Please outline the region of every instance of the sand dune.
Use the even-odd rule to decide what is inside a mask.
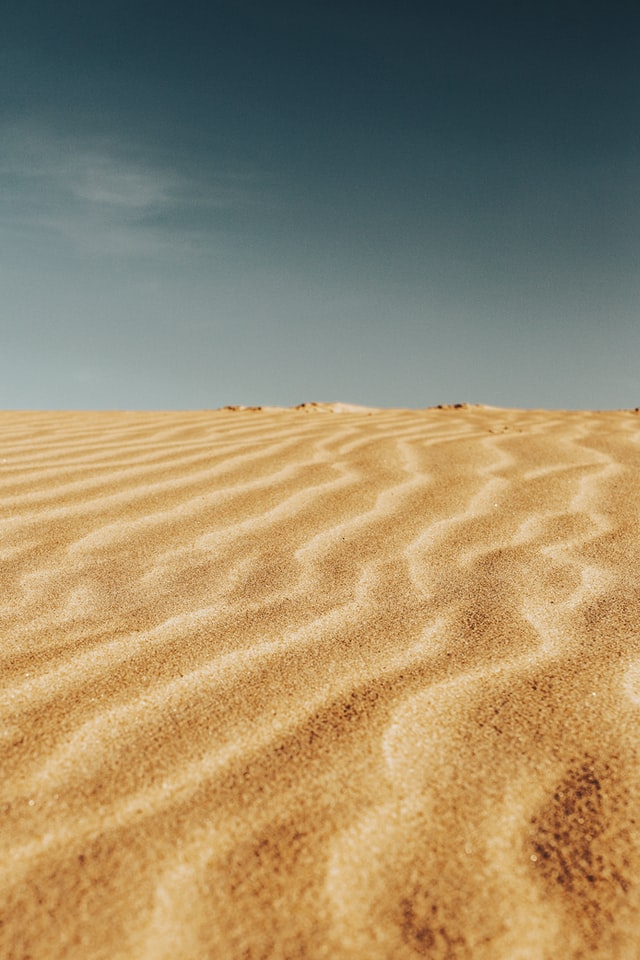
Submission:
[[[539,960],[640,957],[640,419],[636,412],[545,412],[458,405],[420,411],[379,410],[340,403],[176,413],[0,413],[0,602],[2,686],[0,697],[0,957],[4,960],[412,960]]]

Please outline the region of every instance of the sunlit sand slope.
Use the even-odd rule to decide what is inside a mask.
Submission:
[[[640,417],[632,412],[566,413],[471,407],[382,412],[337,404],[297,408],[180,413],[6,413],[0,415],[0,771],[0,957],[4,960],[410,960],[555,960],[640,958]]]

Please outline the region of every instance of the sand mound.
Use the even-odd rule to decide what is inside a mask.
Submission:
[[[0,957],[15,960],[294,960],[336,960],[634,958],[640,955],[640,548],[638,500],[640,422],[633,412],[565,413],[458,406],[422,411],[378,411],[328,404],[339,416],[301,416],[300,410],[178,413],[7,413],[0,415],[1,617]]]

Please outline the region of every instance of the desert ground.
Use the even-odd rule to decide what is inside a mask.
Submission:
[[[6,412],[0,414],[0,959],[12,960],[556,960],[640,958],[640,416],[637,411],[567,412],[458,405],[420,410],[379,410],[340,404],[306,404],[294,409],[234,408],[188,412]]]

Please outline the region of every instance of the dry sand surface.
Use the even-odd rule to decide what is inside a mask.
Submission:
[[[417,411],[373,410],[340,404],[172,413],[6,413],[0,415],[1,593],[0,957],[4,960],[408,960],[412,958],[530,960],[640,958],[640,416],[633,412],[554,412],[455,407]]]

